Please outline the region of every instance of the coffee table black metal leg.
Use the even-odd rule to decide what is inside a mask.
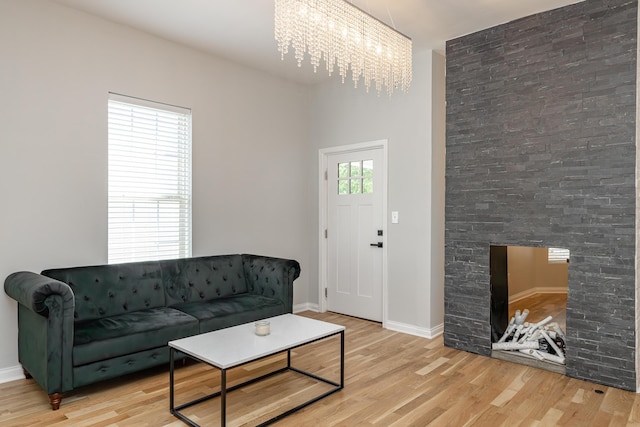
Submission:
[[[170,349],[170,412],[173,413],[174,411],[174,350],[171,346]]]
[[[226,369],[222,369],[221,372],[221,389],[220,393],[221,399],[221,426],[226,426]]]
[[[344,329],[340,334],[341,348],[340,379],[340,389],[344,388],[344,361],[345,355],[344,351],[345,347],[345,338]]]

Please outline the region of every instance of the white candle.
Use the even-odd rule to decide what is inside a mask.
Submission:
[[[269,321],[265,320],[262,320],[255,323],[255,334],[261,336],[265,336],[270,334],[270,325]]]

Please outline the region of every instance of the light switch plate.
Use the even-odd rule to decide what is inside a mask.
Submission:
[[[397,211],[392,211],[391,214],[391,221],[394,225],[395,224],[399,223],[399,212]]]

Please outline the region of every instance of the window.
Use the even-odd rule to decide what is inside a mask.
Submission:
[[[558,248],[548,248],[548,263],[569,263],[570,252],[568,249]]]
[[[354,161],[346,163],[338,163],[338,195],[357,194],[368,194],[373,193],[373,160],[365,160],[361,161]]]
[[[191,257],[191,110],[114,94],[110,94],[108,104],[108,262],[113,263]]]

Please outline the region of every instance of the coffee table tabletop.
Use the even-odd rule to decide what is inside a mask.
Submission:
[[[329,323],[292,314],[286,314],[266,319],[270,321],[270,334],[266,336],[256,336],[254,323],[249,323],[168,342],[169,346],[221,369],[226,369],[273,354],[332,335],[344,330],[344,326]]]

